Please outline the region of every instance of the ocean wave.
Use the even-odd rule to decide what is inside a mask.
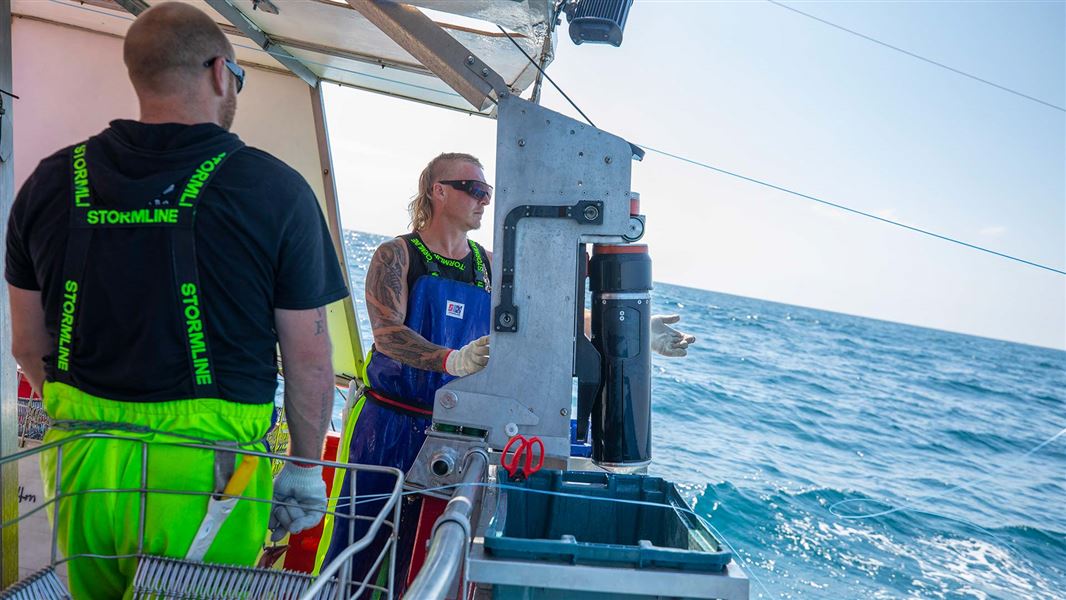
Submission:
[[[976,431],[952,428],[944,431],[944,435],[965,447],[989,450],[998,453],[1023,452],[1029,447],[1021,441],[1014,438],[999,434],[993,431]]]
[[[742,557],[762,582],[784,597],[839,598],[843,590],[848,590],[844,597],[889,597],[956,598],[969,594],[987,598],[1054,598],[1061,571],[1041,569],[1049,561],[1063,561],[1066,545],[1061,533],[1025,526],[982,527],[932,513],[917,511],[902,511],[870,519],[841,519],[828,509],[845,501],[869,502],[868,509],[883,510],[886,505],[878,500],[836,489],[776,490],[768,494],[740,489],[726,482],[707,486],[695,502],[696,511],[713,519],[716,529],[734,545],[743,544],[752,549]]]
[[[985,381],[969,380],[947,379],[935,376],[929,378],[929,383],[942,389],[955,392],[959,392],[971,397],[978,399],[984,399],[985,396],[1001,396],[1010,398],[1014,398],[1013,392],[1010,390],[993,387]]]

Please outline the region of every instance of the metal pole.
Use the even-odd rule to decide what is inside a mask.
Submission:
[[[548,60],[552,49],[551,45],[554,28],[550,28],[546,36],[542,47],[540,65],[534,83],[533,89],[530,100],[536,104],[540,104],[541,88],[543,83],[544,71],[546,69]],[[554,17],[550,22],[554,23]]]
[[[408,600],[443,600],[453,590],[457,576],[468,554],[472,528],[470,518],[482,495],[483,486],[479,484],[487,478],[488,457],[484,450],[477,449],[468,453],[465,461],[462,484],[457,490],[435,525],[428,552],[423,566],[404,598]]]
[[[7,286],[0,284],[0,455],[12,455],[17,449],[18,410],[17,403],[17,376],[16,363],[10,354],[12,329],[9,299]],[[14,98],[4,96],[1,103],[4,114],[0,114],[0,241],[6,240],[8,216],[14,199],[13,140]],[[12,51],[12,20],[10,0],[0,0],[0,89],[18,94],[13,88]],[[0,588],[5,588],[18,580],[18,526],[12,526],[0,531]],[[0,522],[6,522],[18,516],[18,465],[16,461],[0,467]]]
[[[208,5],[224,17],[234,26],[302,80],[313,88],[317,85],[319,77],[302,62],[277,43],[265,33],[238,8],[232,4],[230,0],[204,0]]]
[[[349,289],[353,289],[350,280],[346,249],[344,243],[344,233],[339,210],[339,203],[326,118],[324,92],[320,81],[310,90],[312,111],[315,124],[320,166],[323,178],[325,215],[335,251],[340,261],[343,278]],[[361,382],[364,366],[365,354],[363,350],[358,318],[351,295],[342,301],[345,319],[350,339],[338,341],[350,345],[355,369],[355,373],[343,373]],[[349,399],[349,404],[354,403],[355,399]],[[331,337],[338,334],[331,332]],[[337,344],[337,337],[332,337]]]

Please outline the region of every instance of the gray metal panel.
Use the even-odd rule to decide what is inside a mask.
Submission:
[[[628,594],[651,597],[692,598],[730,600],[749,600],[749,580],[741,568],[734,562],[730,562],[724,574],[687,572],[661,569],[643,569],[617,568],[544,562],[497,559],[485,553],[483,542],[475,542],[470,552],[469,565],[469,579],[473,582],[539,588],[573,590],[578,597],[581,592],[598,592],[608,594]]]
[[[437,393],[433,419],[440,423],[470,426],[487,430],[489,446],[501,449],[514,432],[542,437],[549,455],[569,456],[569,410],[571,405],[576,306],[576,252],[579,241],[590,239],[619,242],[628,229],[632,151],[628,141],[509,94],[499,102],[493,271],[493,307],[500,305],[505,236],[516,235],[514,302],[520,312],[518,332],[491,332],[491,359],[485,371],[453,381]],[[604,201],[603,224],[589,225],[562,218],[522,218],[515,233],[505,231],[506,216],[517,207],[527,205],[570,205],[589,200]],[[491,396],[508,398],[507,404],[523,406],[537,418],[535,423],[516,422],[505,410],[494,410],[482,400]],[[441,404],[442,395],[450,392],[457,395],[452,409]]]
[[[10,353],[11,345],[11,325],[10,304],[7,285],[0,285],[0,455],[10,455],[17,451],[17,387],[16,364]],[[6,112],[0,119],[0,240],[6,240],[8,218],[14,198],[13,139],[13,125],[16,100],[6,96],[2,101]],[[11,0],[0,0],[0,88],[16,94],[18,90],[13,90],[11,16]],[[18,527],[6,527],[0,534],[0,589],[11,584],[18,578]],[[14,463],[0,467],[0,520],[6,522],[18,516],[18,467]]]

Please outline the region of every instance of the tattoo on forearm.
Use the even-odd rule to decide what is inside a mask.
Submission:
[[[375,253],[368,270],[366,293],[368,313],[373,329],[375,344],[378,350],[395,359],[422,370],[441,371],[444,357],[448,350],[429,342],[405,325],[407,299],[406,278],[407,251],[404,240],[397,239],[382,245]]]
[[[325,323],[325,319],[326,311],[324,307],[320,307],[316,309],[315,332],[316,336],[323,334],[326,330]]]
[[[374,330],[375,343],[379,349],[389,356],[403,363],[419,369],[430,371],[442,371],[444,358],[449,350],[433,344],[406,326],[401,326],[378,329]]]
[[[288,423],[291,439],[291,455],[308,458],[320,458],[322,443],[330,425],[335,394],[332,372],[325,370],[315,370],[292,375],[285,380],[285,417]]]
[[[319,430],[322,434],[324,436],[329,426],[332,417],[333,395],[328,391],[323,393],[320,401],[321,413],[319,423]]]

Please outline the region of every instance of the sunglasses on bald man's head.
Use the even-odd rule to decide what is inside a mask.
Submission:
[[[457,190],[465,192],[478,201],[487,200],[491,200],[493,190],[492,186],[484,182],[476,180],[443,180],[438,182],[449,186]]]
[[[218,57],[214,57],[204,62],[202,66],[209,68],[220,58],[222,58],[227,69],[233,74],[236,79],[236,88],[238,94],[242,89],[244,84],[245,72],[243,68],[239,66],[236,62],[228,58]]]

